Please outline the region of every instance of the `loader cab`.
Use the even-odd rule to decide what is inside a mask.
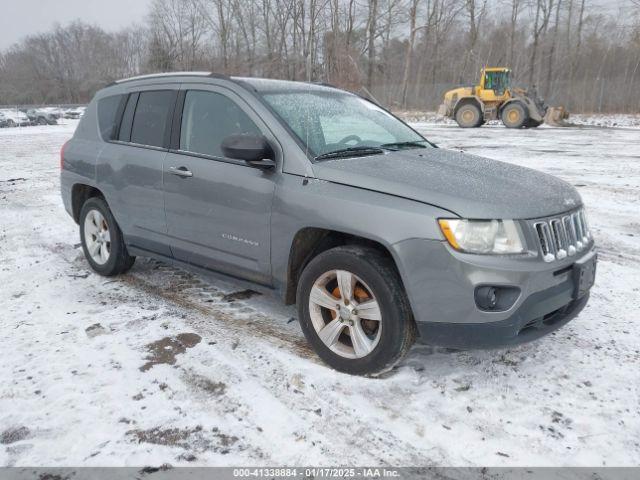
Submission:
[[[507,92],[510,87],[510,70],[506,68],[482,68],[479,87],[479,96],[486,102],[505,101],[508,94]]]

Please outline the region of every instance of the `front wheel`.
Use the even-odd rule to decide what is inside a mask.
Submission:
[[[93,270],[104,276],[112,276],[124,273],[132,267],[135,261],[135,257],[128,254],[122,233],[105,201],[101,198],[93,197],[86,201],[81,210],[79,222],[81,242],[85,256]]]
[[[392,260],[373,249],[357,246],[341,246],[321,253],[306,266],[300,278],[297,291],[297,298],[300,323],[306,338],[323,361],[336,370],[355,375],[378,375],[390,369],[407,353],[415,338],[415,326],[407,298],[397,271]]]
[[[508,128],[521,128],[526,125],[529,120],[529,117],[525,108],[522,104],[518,103],[510,103],[502,110],[501,114],[501,118],[504,125]]]

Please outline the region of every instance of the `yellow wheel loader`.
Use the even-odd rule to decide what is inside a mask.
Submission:
[[[545,122],[557,126],[563,126],[564,120],[568,118],[568,114],[563,107],[547,107],[534,91],[511,87],[510,82],[510,69],[501,67],[486,67],[481,70],[480,84],[472,86],[456,88],[445,93],[444,100],[438,111],[439,115],[455,119],[459,126],[465,128],[472,128],[479,127],[487,121],[500,119],[507,128],[534,128]]]

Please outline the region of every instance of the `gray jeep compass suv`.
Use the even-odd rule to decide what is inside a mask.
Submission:
[[[595,274],[596,256],[579,193],[565,182],[537,171],[466,154],[440,149],[375,103],[329,86],[273,80],[225,77],[206,73],[180,73],[145,76],[119,81],[98,92],[61,155],[61,190],[66,209],[78,224],[86,260],[99,275],[118,275],[130,269],[138,255],[214,270],[270,287],[280,293],[287,304],[297,303],[301,328],[318,355],[333,368],[353,374],[377,374],[394,366],[415,340],[455,348],[493,347],[530,341],[557,329],[579,313],[586,304]]]

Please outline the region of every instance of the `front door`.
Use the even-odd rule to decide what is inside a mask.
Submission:
[[[220,143],[229,135],[244,133],[265,133],[260,120],[236,95],[222,87],[201,86],[184,86],[177,105],[182,112],[181,120],[176,117],[180,129],[179,148],[169,151],[164,163],[164,198],[168,233],[173,254],[177,259],[261,283],[270,284],[270,222],[276,172],[266,172],[249,166],[244,162],[224,157]]]

